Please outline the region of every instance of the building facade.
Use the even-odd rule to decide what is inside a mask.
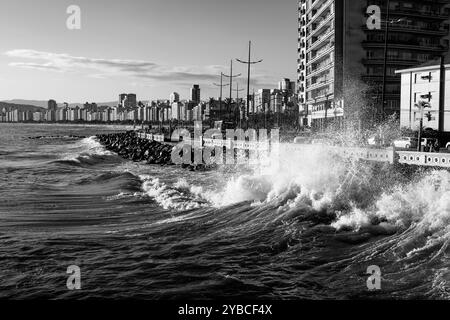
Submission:
[[[200,103],[201,98],[200,93],[200,89],[199,85],[195,84],[195,86],[194,84],[192,89],[191,87],[191,96],[190,94],[191,101],[195,102],[196,104]]]
[[[390,21],[387,21],[387,0],[300,0],[298,6],[298,93],[302,111],[311,126],[317,128],[323,127],[331,110],[335,117],[343,117],[346,111],[346,117],[361,113],[358,109],[362,105],[373,108],[372,113],[382,110],[387,114],[400,113],[400,77],[395,71],[433,60],[444,54],[448,54],[449,40],[450,4],[448,0],[391,0],[389,8]],[[383,88],[385,52],[385,38],[386,24],[389,28],[386,55],[386,80],[384,105],[381,100]],[[370,24],[374,17],[373,5],[380,9],[378,22]]]
[[[48,101],[48,110],[51,110],[56,112],[57,108],[57,104],[56,101],[51,99],[51,100]]]
[[[171,92],[170,99],[170,104],[174,103],[175,102],[179,102],[180,100],[180,96],[177,92],[173,92],[172,94]]]
[[[417,105],[421,101],[428,103],[429,107],[424,109],[425,116],[423,122],[424,128],[432,129],[436,131],[450,133],[450,59],[447,59],[442,66],[437,60],[435,64],[431,63],[422,66],[396,71],[401,77],[401,96],[400,123],[401,127],[413,130],[418,130],[422,116],[421,112]]]

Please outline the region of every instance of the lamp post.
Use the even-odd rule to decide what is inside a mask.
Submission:
[[[262,59],[257,61],[251,61],[251,41],[249,41],[248,54],[248,59],[249,60],[245,61],[239,59],[235,59],[239,62],[245,64],[247,64],[247,98],[246,117],[248,121],[249,116],[249,112],[250,92],[250,68],[252,64],[256,64],[261,62],[263,61]],[[253,115],[255,110],[253,105]]]
[[[382,121],[384,120],[384,115],[385,109],[384,111],[385,99],[386,86],[387,70],[388,46],[389,27],[390,11],[390,0],[387,0],[387,9],[386,13],[387,17],[386,20],[384,48],[384,54],[383,75],[383,84],[382,91],[381,108],[381,112],[380,116]]]
[[[381,105],[381,119],[383,122],[385,115],[386,91],[387,73],[387,69],[388,49],[388,43],[390,24],[392,24],[400,22],[406,19],[402,18],[401,18],[397,20],[390,20],[390,0],[387,0],[386,19],[385,35],[384,44],[384,51],[383,74],[382,92]]]
[[[229,86],[230,87],[229,102],[228,113],[231,109],[232,95],[232,79],[241,76],[241,74],[240,73],[235,75],[233,75],[233,60],[230,60],[230,75],[226,75],[224,74],[222,75],[230,79]]]
[[[228,84],[223,84],[223,77],[224,75],[221,71],[220,80],[220,84],[212,83],[216,86],[220,87],[219,107],[219,117],[221,117],[222,109],[222,97],[223,87],[226,87],[230,85]]]

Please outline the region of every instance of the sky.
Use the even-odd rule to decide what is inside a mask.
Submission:
[[[284,78],[295,80],[297,64],[297,0],[76,0],[0,0],[0,100],[20,99],[41,100],[55,99],[59,102],[103,102],[116,100],[120,93],[136,93],[139,100],[168,99],[171,92],[178,92],[183,100],[189,98],[190,87],[194,84],[200,84],[202,99],[218,96],[219,89],[212,84],[220,82],[220,72],[229,73],[231,59],[233,59],[233,73],[243,73],[237,81],[241,88],[246,87],[247,75],[246,65],[235,62],[236,57],[247,61],[248,51],[248,41],[252,40],[252,60],[265,60],[252,68],[252,89],[277,88],[277,82]],[[72,14],[65,12],[71,4],[80,7],[81,29],[69,30],[65,23]],[[224,88],[227,96],[230,90]]]

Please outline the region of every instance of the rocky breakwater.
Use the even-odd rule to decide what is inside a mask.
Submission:
[[[98,135],[96,136],[99,142],[108,150],[116,153],[125,159],[127,159],[138,162],[141,161],[145,161],[150,164],[172,165],[171,154],[173,146],[155,141],[150,141],[146,139],[139,138],[134,131],[129,131],[124,133],[104,134]]]

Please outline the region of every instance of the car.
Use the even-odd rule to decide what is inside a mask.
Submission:
[[[376,138],[377,137],[374,136],[370,137],[367,141],[368,145],[373,146],[377,144]]]
[[[416,138],[406,137],[402,137],[393,141],[393,146],[395,146],[397,148],[407,148],[405,149],[413,148],[417,147],[418,139]],[[424,140],[423,138],[422,141]]]
[[[306,137],[296,137],[294,140],[294,144],[309,144],[310,142],[310,138]]]

